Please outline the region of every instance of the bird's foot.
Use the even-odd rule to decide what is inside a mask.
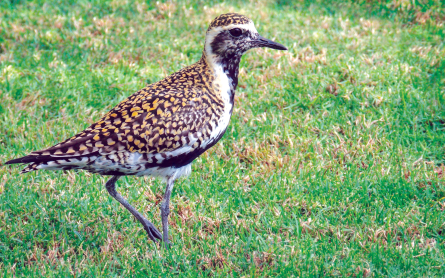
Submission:
[[[170,248],[172,244],[170,240],[169,242],[168,238],[167,240],[165,240],[164,239],[163,244],[166,249],[169,249]]]
[[[146,232],[147,232],[149,238],[156,243],[158,240],[162,240],[162,235],[156,227],[151,222],[144,218],[144,222],[142,223]]]

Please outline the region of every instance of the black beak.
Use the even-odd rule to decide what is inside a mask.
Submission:
[[[259,47],[266,47],[279,50],[288,50],[286,47],[281,44],[265,38],[261,36],[258,36],[256,40],[256,46]]]

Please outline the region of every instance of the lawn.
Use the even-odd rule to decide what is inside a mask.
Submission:
[[[224,12],[239,12],[253,19],[260,34],[287,46],[290,50],[255,49],[243,56],[235,107],[229,128],[221,141],[193,163],[191,176],[176,183],[172,197],[170,218],[172,247],[169,251],[149,241],[142,227],[105,189],[106,177],[79,171],[60,172],[42,171],[19,175],[20,167],[0,166],[0,275],[20,277],[176,276],[249,277],[267,276],[322,277],[445,277],[445,81],[445,8],[441,1],[302,1],[206,1],[156,2],[137,0],[120,1],[0,0],[0,163],[55,144],[87,127],[119,102],[139,89],[197,61],[201,55],[207,26],[214,17]],[[160,203],[165,185],[152,178],[125,177],[118,181],[119,191],[160,228]]]

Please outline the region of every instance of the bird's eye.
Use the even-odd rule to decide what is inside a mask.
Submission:
[[[242,35],[242,33],[241,29],[237,28],[235,28],[230,30],[229,29],[230,34],[235,37],[238,37]]]

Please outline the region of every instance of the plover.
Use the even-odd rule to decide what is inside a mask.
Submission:
[[[106,183],[106,190],[141,222],[150,239],[154,241],[161,240],[168,244],[168,230],[169,202],[175,179],[191,173],[191,163],[199,156],[218,142],[224,134],[228,126],[233,109],[235,90],[237,86],[240,59],[245,52],[252,48],[265,47],[281,50],[288,50],[285,46],[264,38],[258,34],[253,22],[245,16],[233,12],[216,17],[211,23],[206,33],[204,50],[201,58],[198,62],[140,90],[120,103],[95,123],[83,131],[56,145],[46,149],[32,152],[26,156],[8,161],[7,165],[21,163],[28,164],[20,173],[43,169],[60,170],[81,169],[98,174],[113,176]],[[163,234],[159,232],[156,227],[126,201],[115,189],[116,180],[125,175],[162,177],[167,184],[161,207]]]

